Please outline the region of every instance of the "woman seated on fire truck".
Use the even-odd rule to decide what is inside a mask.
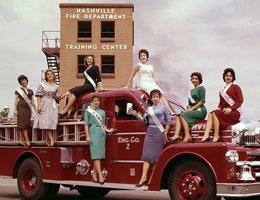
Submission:
[[[98,90],[96,91],[102,90],[101,77],[99,68],[96,64],[95,66],[95,60],[94,55],[89,55],[84,58],[84,64],[86,68],[87,69],[83,72],[85,79],[84,85],[72,88],[67,92],[64,94],[63,94],[61,98],[68,97],[68,102],[62,112],[61,110],[60,116],[63,116],[67,114],[69,115],[71,111],[71,107],[75,101],[77,97],[78,97],[85,92],[90,91],[88,92],[93,91]]]
[[[185,136],[182,142],[180,143],[187,143],[192,141],[192,138],[190,134],[190,127],[192,127],[197,120],[203,119],[206,117],[207,113],[206,107],[204,106],[205,100],[205,89],[202,85],[201,87],[202,80],[203,82],[201,73],[197,72],[193,72],[191,75],[191,81],[194,87],[188,94],[188,104],[187,108],[188,110],[183,112],[176,117],[175,134],[172,138],[169,138],[171,141],[176,142],[180,140],[180,136],[179,136],[182,125],[183,126],[185,134]]]
[[[143,167],[142,176],[139,182],[135,187],[140,187],[149,182],[147,177],[149,168],[151,164],[156,162],[161,151],[167,139],[167,134],[169,130],[171,122],[171,118],[166,106],[160,103],[160,99],[162,95],[161,90],[155,89],[150,92],[150,100],[153,106],[148,107],[143,117],[138,114],[135,110],[129,111],[129,113],[135,116],[144,123],[148,124],[147,132],[145,136],[142,155],[141,160],[144,160]],[[167,124],[164,130],[163,124]]]
[[[106,137],[105,136],[106,132],[112,133],[114,130],[113,128],[109,129],[105,126],[105,122],[104,124],[106,118],[105,111],[99,108],[100,103],[101,101],[101,97],[96,95],[94,95],[91,99],[91,106],[88,107],[85,112],[85,117],[84,121],[85,127],[86,140],[89,145],[90,143],[90,149],[91,159],[94,160],[94,167],[91,173],[92,177],[92,181],[97,183],[104,184],[104,179],[101,172],[101,164],[100,160],[105,158],[105,141]]]
[[[136,74],[139,72],[140,78],[140,88],[147,92],[149,94],[153,89],[157,89],[160,90],[161,94],[161,99],[162,103],[166,106],[172,116],[176,115],[174,110],[170,105],[168,101],[163,93],[161,89],[157,84],[154,79],[154,70],[153,65],[151,65],[148,61],[149,56],[149,52],[145,49],[141,49],[139,52],[139,58],[140,62],[135,65],[137,66],[134,67],[132,72],[127,83],[127,85],[126,87],[130,88],[131,83]]]
[[[240,108],[243,102],[243,95],[241,89],[238,85],[232,83],[236,80],[234,69],[230,68],[226,68],[228,69],[225,69],[223,75],[223,79],[226,84],[223,90],[220,91],[219,96],[220,98],[218,108],[210,113],[208,117],[208,118],[204,135],[201,141],[202,142],[204,142],[209,141],[210,133],[211,128],[214,127],[214,133],[213,142],[217,142],[220,138],[219,134],[219,130],[222,130],[226,128],[231,125],[238,123],[240,118]]]

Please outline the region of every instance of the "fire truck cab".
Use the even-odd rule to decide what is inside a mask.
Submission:
[[[86,141],[84,130],[84,111],[90,104],[90,99],[94,93],[87,93],[80,96],[74,104],[74,111],[71,118],[60,120],[55,135],[55,147],[48,147],[44,146],[44,131],[31,129],[31,147],[18,146],[19,136],[16,125],[0,125],[0,175],[16,178],[19,191],[22,197],[26,199],[48,199],[56,195],[61,185],[76,190],[87,199],[97,199],[105,195],[111,190],[143,190],[158,191],[168,189],[171,200],[182,199],[212,200],[221,197],[248,197],[260,195],[260,136],[258,132],[245,130],[237,132],[232,131],[231,127],[221,132],[221,140],[217,143],[199,143],[205,130],[205,120],[200,121],[191,128],[191,132],[193,139],[192,143],[185,144],[167,143],[160,155],[158,160],[150,170],[150,185],[139,188],[135,186],[141,177],[142,169],[141,153],[146,131],[146,127],[133,116],[127,114],[127,104],[131,103],[136,110],[143,114],[147,106],[148,95],[143,90],[122,88],[106,90],[97,93],[102,97],[101,108],[106,111],[106,126],[116,128],[116,132],[106,135],[106,159],[102,161],[102,173],[106,180],[104,184],[95,183],[91,181],[92,162],[90,158],[90,151]],[[169,101],[176,112],[184,111],[183,107],[177,103]],[[168,136],[174,135],[174,118]]]

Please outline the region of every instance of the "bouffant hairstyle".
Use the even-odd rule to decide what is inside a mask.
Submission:
[[[223,79],[225,83],[225,75],[230,72],[233,78],[232,81],[233,83],[236,79],[235,72],[232,68],[226,68],[223,73]]]
[[[52,73],[54,78],[53,79],[55,82],[55,75],[54,71],[50,70],[52,69],[47,69],[46,71],[45,69],[44,76],[44,80],[48,82],[47,75],[48,72],[51,72]]]
[[[140,58],[141,53],[147,54],[146,55],[148,60],[149,56],[149,52],[145,49],[141,49],[139,52],[139,60]]]
[[[101,101],[101,97],[100,96],[95,94],[95,96],[94,94],[91,98],[91,102],[95,101],[93,100],[95,99],[99,99],[99,101]]]
[[[203,81],[202,76],[202,74],[198,72],[193,72],[190,77],[193,78],[191,77],[196,76],[199,80],[200,85]]]
[[[156,89],[153,89],[150,93],[150,99],[152,99],[152,96],[157,93],[161,99],[162,94],[160,90]]]
[[[92,61],[92,65],[95,65],[95,56],[93,55],[86,55],[84,59],[84,63],[86,67],[87,65],[87,59],[88,57],[92,57],[93,63]]]
[[[21,81],[24,80],[26,80],[28,84],[28,78],[24,75],[19,75],[17,79],[20,85],[21,85]]]

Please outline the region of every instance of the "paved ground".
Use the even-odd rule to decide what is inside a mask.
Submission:
[[[103,198],[103,200],[168,200],[170,199],[167,191],[155,192],[132,191],[131,191],[111,191],[110,193]],[[16,184],[16,180],[2,179],[0,179],[0,200],[15,200],[22,199],[19,195],[18,189]],[[62,187],[61,187],[58,194],[57,199],[58,200],[82,200],[85,199],[81,197],[77,191],[69,191],[69,189]]]

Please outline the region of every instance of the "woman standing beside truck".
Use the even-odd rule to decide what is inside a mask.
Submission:
[[[94,167],[92,173],[91,172],[93,182],[99,182],[100,184],[104,184],[105,179],[103,177],[101,171],[101,159],[105,159],[105,141],[106,137],[105,136],[106,132],[112,133],[114,130],[113,128],[109,129],[105,126],[105,122],[104,124],[106,118],[105,111],[99,108],[101,100],[100,96],[94,95],[91,99],[91,106],[86,109],[84,121],[85,127],[86,140],[89,145],[90,143],[90,149],[91,159],[94,160]]]
[[[139,182],[135,187],[140,187],[148,183],[148,172],[150,165],[156,162],[160,153],[162,150],[164,145],[167,140],[167,134],[169,130],[171,122],[171,118],[168,111],[166,107],[160,103],[160,99],[162,95],[160,90],[155,89],[150,92],[150,99],[152,103],[152,106],[148,107],[146,112],[142,118],[137,112],[133,110],[129,112],[135,116],[141,121],[148,124],[147,132],[145,137],[144,142],[141,160],[144,161],[143,165],[142,176]],[[167,124],[164,129],[163,124]]]

